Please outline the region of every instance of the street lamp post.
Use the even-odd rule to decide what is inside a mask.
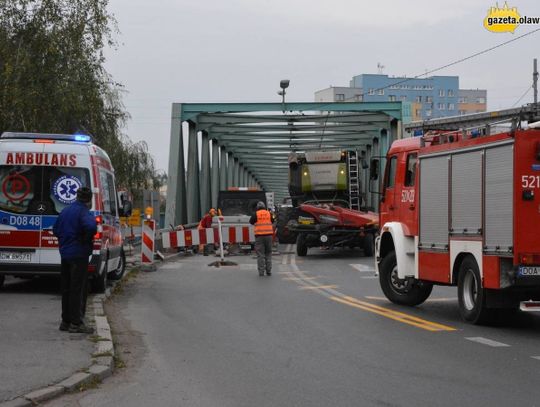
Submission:
[[[282,97],[282,110],[284,114],[285,112],[285,95],[286,93],[285,89],[288,88],[289,84],[290,81],[287,79],[285,79],[280,81],[280,88],[283,90],[279,91],[278,90],[278,95],[281,95]]]

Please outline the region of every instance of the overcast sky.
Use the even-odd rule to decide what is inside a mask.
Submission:
[[[481,25],[488,9],[496,3],[485,0],[455,0],[449,1],[411,0],[407,1],[313,0],[110,0],[109,9],[117,18],[119,29],[117,49],[107,51],[107,69],[114,79],[125,86],[124,104],[132,117],[125,131],[133,141],[146,140],[159,168],[167,171],[172,102],[281,102],[277,94],[280,79],[290,79],[287,102],[310,102],[314,100],[314,91],[333,86],[347,86],[352,76],[364,73],[377,73],[377,63],[384,65],[384,74],[413,76],[447,64],[521,35],[540,26],[520,26],[514,33],[494,34]],[[512,107],[532,84],[532,59],[540,57],[540,31],[529,36],[486,54],[441,71],[434,75],[459,75],[461,88],[488,89],[488,110]],[[521,15],[540,16],[540,3],[536,0],[508,0],[508,6],[517,8]],[[519,104],[531,102],[534,94],[531,90]]]

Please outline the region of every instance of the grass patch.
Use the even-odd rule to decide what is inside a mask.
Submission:
[[[83,392],[89,390],[98,388],[101,383],[101,379],[99,378],[100,377],[94,376],[87,382],[79,386],[78,389],[79,392]]]
[[[117,369],[122,369],[126,367],[126,365],[124,361],[117,355],[115,355],[113,359],[114,361],[114,368]]]

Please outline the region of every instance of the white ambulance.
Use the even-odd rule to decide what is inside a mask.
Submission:
[[[0,137],[0,288],[3,284],[6,275],[28,277],[60,273],[60,258],[57,239],[51,231],[60,211],[75,201],[77,189],[83,186],[89,187],[93,193],[91,212],[96,218],[98,230],[94,238],[94,247],[88,268],[94,292],[104,292],[107,279],[120,279],[124,273],[125,263],[119,219],[120,213],[118,206],[113,167],[107,154],[92,142],[91,136],[78,134],[74,135],[19,133],[5,132]]]

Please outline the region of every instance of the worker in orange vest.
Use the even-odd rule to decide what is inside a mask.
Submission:
[[[271,276],[272,262],[272,240],[273,234],[272,215],[266,208],[265,204],[261,201],[257,203],[256,209],[257,209],[255,214],[251,216],[250,223],[255,226],[255,247],[257,255],[257,265],[259,276],[264,276],[265,272],[267,276]]]
[[[197,230],[198,229],[212,228],[212,219],[217,213],[215,209],[211,207],[207,214],[205,214],[199,223]],[[199,247],[199,253],[202,251],[204,256],[208,256],[209,248],[210,250],[210,245],[206,245],[200,244]]]

